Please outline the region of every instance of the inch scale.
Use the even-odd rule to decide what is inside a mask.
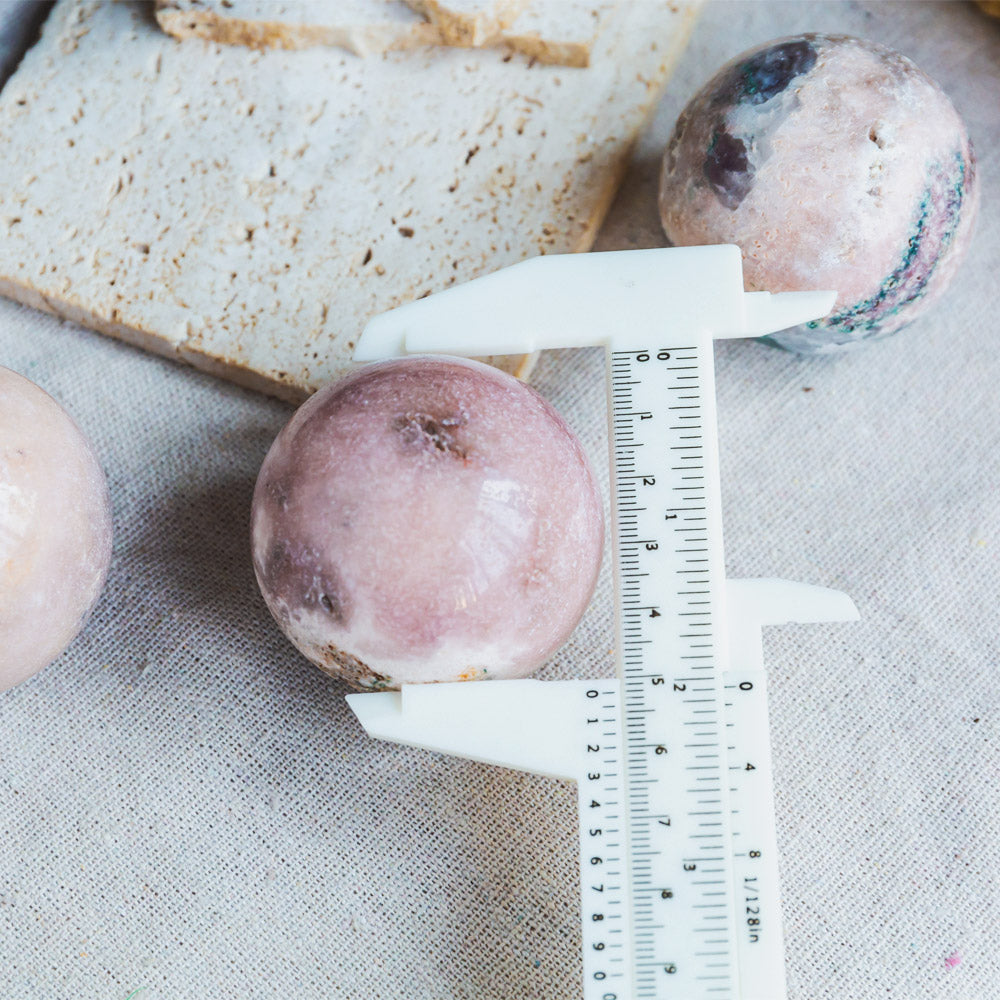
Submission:
[[[712,339],[762,335],[827,314],[834,293],[743,293],[741,251],[732,245],[540,257],[377,316],[365,329],[354,358],[366,361],[413,352],[476,356],[600,344],[607,348],[618,666],[614,679],[546,682],[526,680],[407,686],[400,691],[352,695],[347,699],[369,735],[578,782],[584,1000],[784,1000],[784,964],[761,626],[791,621],[838,621],[858,617],[850,598],[829,589],[771,579],[726,581],[724,573]]]

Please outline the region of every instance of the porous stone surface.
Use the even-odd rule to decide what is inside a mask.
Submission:
[[[893,333],[917,317],[945,291],[968,244],[978,200],[974,154],[964,122],[939,86],[905,57],[883,46],[843,35],[805,34],[778,40],[743,54],[726,65],[697,93],[679,117],[663,159],[659,208],[667,236],[677,245],[734,243],[742,247],[747,290],[835,289],[839,294],[831,316],[769,337],[775,344],[805,353],[826,352]]]
[[[624,170],[633,143],[653,108],[692,26],[698,2],[605,6],[587,70],[544,65],[501,49],[420,48],[362,58],[335,47],[254,50],[191,39],[180,42],[161,31],[148,4],[63,0],[53,7],[42,35],[0,92],[0,143],[5,159],[0,181],[0,294],[295,402],[347,370],[358,335],[372,315],[537,254],[589,250]],[[530,355],[493,361],[521,375],[531,367]]]
[[[103,587],[111,554],[111,516],[106,480],[89,443],[62,407],[32,381],[0,366],[0,691],[12,687],[41,670],[60,654],[81,629]]]
[[[373,364],[317,393],[278,435],[261,468],[253,500],[252,545],[256,576],[271,613],[294,644],[319,667],[360,687],[394,687],[402,683],[524,676],[540,666],[566,640],[585,609],[597,579],[603,544],[603,514],[599,491],[578,440],[547,401],[516,379],[479,363],[457,359],[413,358]]]

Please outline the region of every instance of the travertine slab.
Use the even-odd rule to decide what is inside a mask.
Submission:
[[[539,65],[504,51],[437,48],[362,58],[331,48],[256,51],[194,40],[179,42],[162,34],[145,4],[61,1],[54,9],[41,38],[0,93],[0,140],[6,163],[0,182],[0,291],[9,296],[285,398],[300,398],[345,369],[361,326],[379,311],[536,254],[589,250],[632,147],[690,31],[696,4],[624,3],[600,34],[588,70]]]

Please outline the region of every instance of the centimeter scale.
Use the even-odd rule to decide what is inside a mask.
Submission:
[[[725,580],[724,574],[712,339],[760,335],[826,315],[835,300],[833,292],[744,293],[741,253],[734,245],[540,257],[377,316],[365,329],[354,357],[361,362],[413,352],[474,356],[595,345],[607,348],[618,665],[615,679],[551,682],[524,680],[406,686],[401,691],[352,695],[347,699],[369,735],[578,782],[585,1000],[779,1000],[786,997],[761,625],[795,621],[833,621],[857,618],[853,602],[839,591],[778,580]]]

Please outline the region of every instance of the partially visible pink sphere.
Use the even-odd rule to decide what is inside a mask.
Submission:
[[[587,606],[597,579],[603,543],[603,515],[600,493],[579,442],[550,404],[520,381],[481,363],[451,358],[418,357],[373,364],[324,389],[303,405],[276,439],[263,464],[253,500],[252,544],[255,573],[269,609],[287,636],[314,664],[360,688],[396,687],[404,683],[525,676],[542,665],[567,638]]]
[[[0,691],[10,688],[38,672],[58,656],[82,628],[103,587],[111,555],[111,514],[106,481],[89,442],[58,403],[31,381],[0,366]]]

